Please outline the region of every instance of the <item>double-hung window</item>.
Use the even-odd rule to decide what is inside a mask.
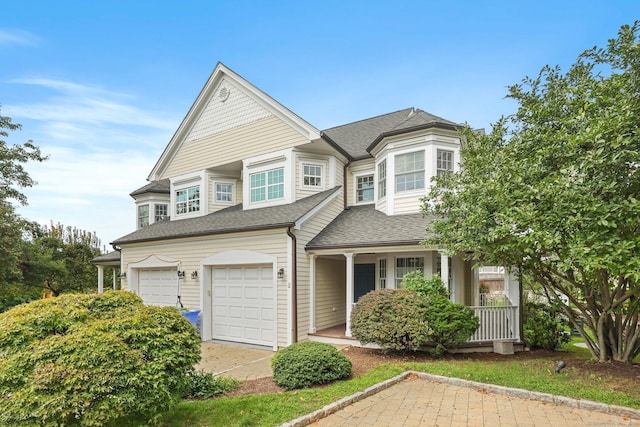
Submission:
[[[176,214],[178,215],[196,212],[200,212],[200,186],[195,186],[186,188],[175,191],[176,209]]]
[[[138,229],[142,228],[148,225],[149,225],[149,206],[150,205],[147,204],[143,205],[139,205],[138,208]]]
[[[221,203],[233,203],[233,192],[234,184],[221,182],[216,182],[215,187],[215,198],[216,202]]]
[[[424,257],[408,257],[406,258],[396,258],[395,278],[396,280],[396,288],[400,288],[400,285],[405,274],[415,271],[419,271],[424,273]]]
[[[438,177],[442,177],[449,173],[453,173],[453,152],[445,150],[437,150],[437,169],[436,167]]]
[[[386,195],[386,160],[383,160],[378,166],[378,198],[384,198]]]
[[[303,164],[303,187],[322,187],[322,169],[323,169],[321,165]]]
[[[424,150],[395,156],[395,171],[396,193],[419,189],[423,189],[425,185]]]
[[[370,201],[374,200],[374,175],[366,175],[357,177],[356,182],[356,201],[359,202]]]
[[[155,204],[154,211],[154,222],[158,222],[166,220],[169,218],[168,211],[168,205],[166,204]]]
[[[267,200],[284,199],[284,168],[279,168],[277,169],[255,173],[250,175],[250,190],[251,202],[258,202]]]

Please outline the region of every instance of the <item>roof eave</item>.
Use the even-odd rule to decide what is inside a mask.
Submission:
[[[390,136],[394,136],[417,131],[424,130],[431,128],[441,128],[441,129],[457,131],[459,129],[463,127],[461,126],[435,121],[428,123],[424,124],[407,128],[399,129],[381,133],[365,150],[370,153],[381,141]]]

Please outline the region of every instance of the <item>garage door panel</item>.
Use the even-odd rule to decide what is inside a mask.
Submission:
[[[274,337],[275,303],[274,295],[275,287],[271,267],[251,266],[236,266],[232,267],[217,267],[213,269],[213,300],[212,304],[214,312],[212,316],[214,324],[214,338],[218,339],[266,345],[272,345]]]
[[[159,306],[174,306],[177,302],[178,289],[177,276],[175,268],[168,269],[141,269],[138,273],[138,294],[143,300],[145,304]]]

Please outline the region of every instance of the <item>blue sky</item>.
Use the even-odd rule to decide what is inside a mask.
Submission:
[[[515,105],[504,98],[507,86],[536,75],[544,65],[559,65],[566,70],[581,52],[615,37],[620,26],[640,19],[640,1],[331,1],[107,1],[37,1],[3,3],[0,25],[0,113],[23,125],[23,130],[10,134],[9,143],[21,143],[31,138],[51,159],[28,168],[39,185],[27,191],[30,206],[18,209],[22,216],[46,224],[53,221],[96,232],[105,245],[135,228],[134,204],[128,193],[144,185],[149,172],[219,60],[319,129],[325,128],[413,106],[454,121],[487,128],[501,116],[514,112]]]

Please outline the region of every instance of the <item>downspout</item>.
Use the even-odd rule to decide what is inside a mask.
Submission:
[[[291,238],[292,242],[292,254],[291,267],[292,271],[291,273],[292,299],[292,343],[298,342],[298,321],[297,298],[297,240],[295,234],[291,230],[292,227],[287,227],[287,235]]]
[[[347,199],[347,170],[350,165],[352,161],[348,160],[343,167],[343,206],[344,210],[348,210]]]

